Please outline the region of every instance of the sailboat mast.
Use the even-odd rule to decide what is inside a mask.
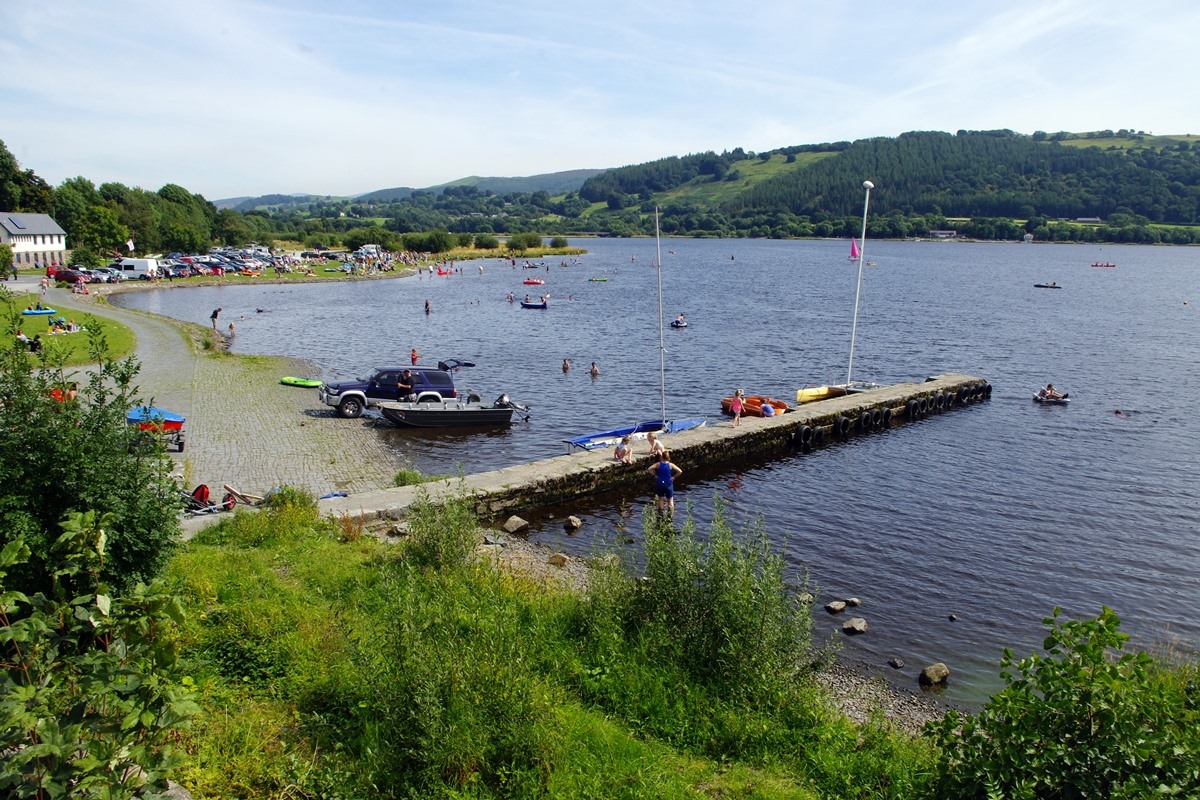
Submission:
[[[656,256],[655,262],[657,269],[659,340],[660,362],[660,382],[661,418],[665,424],[667,419],[666,414],[665,351],[663,324],[662,268],[659,220],[659,211],[656,206],[655,215]]]
[[[859,247],[858,270],[850,349],[846,387],[850,388],[851,383],[856,332],[863,271],[863,267],[866,261],[865,250],[865,242],[870,192],[875,187],[871,181],[867,180],[862,183],[865,192],[862,221],[861,238],[861,243]]]

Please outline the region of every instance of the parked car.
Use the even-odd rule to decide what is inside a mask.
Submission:
[[[91,282],[88,274],[79,271],[68,269],[58,269],[51,276],[54,281],[59,282],[63,282],[68,284],[87,283]]]
[[[105,283],[118,283],[121,279],[121,275],[118,271],[108,267],[103,267],[92,270],[92,274],[101,277],[101,281]]]
[[[397,384],[405,369],[411,370],[413,381],[413,395],[417,401],[451,399],[458,397],[452,376],[445,370],[438,368],[413,366],[377,368],[367,376],[356,380],[324,383],[319,387],[318,396],[322,403],[337,408],[342,417],[353,418],[360,416],[365,408],[375,406],[382,402],[400,400]]]

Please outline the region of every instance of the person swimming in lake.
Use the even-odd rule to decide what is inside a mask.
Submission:
[[[590,368],[589,372],[592,377],[598,377],[601,373],[600,369],[597,364],[597,362],[593,361]]]

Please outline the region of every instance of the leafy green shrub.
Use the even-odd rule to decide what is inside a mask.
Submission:
[[[500,245],[497,237],[491,234],[485,233],[479,233],[475,235],[473,244],[476,249],[491,250],[498,249]]]
[[[772,551],[766,533],[755,527],[739,542],[724,518],[722,503],[718,502],[707,545],[700,542],[690,518],[677,534],[670,526],[653,521],[646,526],[646,581],[639,582],[632,610],[638,626],[649,626],[660,639],[664,650],[689,674],[723,694],[743,700],[767,699],[796,684],[807,662],[811,619],[808,605],[800,603],[786,582],[784,559]]]
[[[472,796],[541,797],[561,746],[551,687],[540,674],[538,651],[546,646],[539,611],[507,592],[500,577],[483,569],[450,571],[403,570],[386,590],[396,600],[379,637],[362,643],[358,746],[374,785],[390,787],[395,796],[420,796],[427,792],[465,790]]]
[[[296,508],[315,510],[318,506],[316,498],[307,490],[285,485],[274,489],[265,496],[263,506],[269,509]]]
[[[560,236],[555,236],[549,240],[549,247],[556,249],[563,249],[569,246],[568,240],[564,237]]]
[[[435,568],[451,568],[465,564],[479,543],[478,522],[469,497],[460,496],[435,503],[426,495],[409,507],[406,516],[410,538],[407,544],[406,554],[413,563],[420,566]]]
[[[392,485],[396,487],[400,487],[421,484],[429,480],[426,476],[417,469],[403,468],[394,475]]]
[[[927,732],[942,749],[939,797],[1082,798],[1101,797],[1200,796],[1200,685],[1194,680],[1179,680],[1143,652],[1118,654],[1128,641],[1114,612],[1106,606],[1095,620],[1059,620],[1059,608],[1043,622],[1051,629],[1043,645],[1047,655],[1031,655],[1017,662],[1007,648],[1000,665],[1006,686],[977,715],[964,717],[951,710],[942,721],[927,726]]]
[[[177,651],[170,634],[182,615],[180,602],[157,586],[140,585],[124,595],[110,596],[101,580],[107,534],[94,513],[70,515],[53,547],[56,565],[49,592],[27,595],[11,590],[8,571],[24,563],[31,553],[20,538],[11,539],[0,551],[0,749],[0,793],[8,797],[132,798],[166,790],[166,775],[180,762],[171,746],[179,730],[196,710],[187,690],[172,680]]]
[[[53,559],[48,555],[60,523],[68,513],[91,510],[112,516],[107,528],[108,546],[101,579],[119,591],[156,575],[166,563],[178,540],[178,490],[170,478],[171,462],[156,439],[150,448],[133,447],[139,434],[125,423],[129,410],[139,403],[134,382],[140,366],[131,358],[116,362],[110,358],[105,334],[98,330],[87,330],[89,353],[98,366],[90,369],[75,401],[62,394],[77,380],[63,368],[62,354],[48,347],[36,358],[14,338],[20,318],[12,318],[0,349],[0,505],[0,544],[22,538],[31,551],[30,561],[13,586],[29,592],[50,590]]]

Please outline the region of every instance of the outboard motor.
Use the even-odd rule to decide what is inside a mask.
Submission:
[[[510,408],[521,411],[528,411],[528,407],[512,400],[511,400],[507,394],[502,394],[494,403],[494,408]]]

